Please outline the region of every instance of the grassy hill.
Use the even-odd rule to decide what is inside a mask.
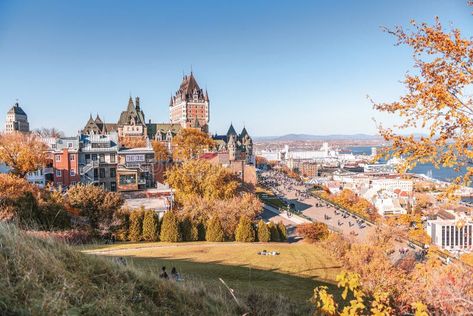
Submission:
[[[245,243],[227,242],[223,243],[191,242],[174,244],[158,242],[159,243],[120,243],[112,245],[90,245],[82,249],[87,253],[113,257],[122,256],[132,265],[141,270],[156,274],[163,265],[169,268],[176,267],[186,280],[192,280],[201,281],[210,288],[220,285],[219,277],[223,279],[230,287],[234,289],[237,296],[244,296],[252,292],[279,294],[300,305],[307,305],[315,287],[319,285],[327,285],[337,292],[336,287],[331,285],[340,271],[340,265],[316,245],[304,243]],[[261,256],[256,253],[263,250],[276,251],[281,254],[277,256]]]
[[[239,305],[234,302],[226,290],[219,286],[209,288],[199,282],[187,281],[179,283],[158,279],[156,275],[145,270],[117,264],[110,259],[84,254],[66,245],[48,240],[42,240],[27,236],[13,226],[0,223],[0,315],[240,315],[248,311],[250,315],[301,315],[311,313],[307,307],[292,303],[279,295],[266,295],[256,292],[251,292],[241,297]]]

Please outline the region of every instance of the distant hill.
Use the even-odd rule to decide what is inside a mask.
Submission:
[[[337,134],[323,135],[301,134],[288,134],[281,136],[270,136],[254,137],[254,141],[313,141],[348,140],[379,140],[383,139],[378,135],[360,134]]]

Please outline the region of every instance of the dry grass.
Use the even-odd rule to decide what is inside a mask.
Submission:
[[[197,242],[176,244],[158,243],[127,243],[96,247],[90,246],[83,251],[87,253],[92,253],[109,256],[121,256],[126,257],[137,267],[143,270],[156,272],[161,266],[176,267],[187,279],[198,280],[212,287],[219,283],[218,278],[223,278],[238,293],[245,295],[253,291],[277,293],[286,297],[299,304],[307,303],[315,286],[327,283],[332,283],[340,269],[336,261],[326,256],[323,250],[312,244],[299,243],[295,244],[281,243],[216,243]],[[256,253],[262,250],[281,252],[279,256],[261,256]]]
[[[293,304],[283,297],[275,295],[270,296],[251,291],[239,296],[240,302],[239,306],[233,301],[226,290],[220,284],[212,287],[190,278],[184,282],[177,283],[158,279],[156,273],[159,266],[153,265],[144,270],[142,266],[138,269],[132,265],[125,266],[117,264],[103,257],[86,255],[66,245],[50,240],[42,240],[25,234],[13,226],[0,223],[0,315],[241,315],[247,311],[252,315],[302,315],[311,313],[309,307]]]

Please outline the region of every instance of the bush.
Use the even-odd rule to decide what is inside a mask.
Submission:
[[[182,240],[180,233],[179,224],[178,220],[176,216],[172,211],[169,211],[164,214],[161,226],[160,239],[161,241],[166,242],[178,242]]]
[[[327,225],[323,223],[315,222],[317,223],[309,223],[298,225],[296,230],[298,234],[306,240],[310,242],[315,242],[317,241],[326,239],[329,235],[329,231]]]
[[[143,229],[142,231],[143,225],[144,211],[142,210],[135,210],[131,212],[130,217],[130,221],[128,237],[130,241],[132,241],[136,242],[141,241],[141,240],[143,236]]]
[[[127,241],[128,239],[128,234],[130,223],[130,211],[126,210],[119,210],[121,211],[116,212],[114,218],[115,216],[115,225],[113,228],[113,230],[116,240],[121,241]]]
[[[255,233],[252,222],[251,222],[249,218],[245,216],[240,216],[240,220],[235,233],[236,241],[241,242],[254,242],[255,240]]]
[[[147,210],[144,215],[143,224],[142,234],[143,240],[148,241],[158,241],[159,239],[159,219],[158,215],[155,211],[151,210]]]
[[[199,238],[198,230],[197,225],[195,225],[193,221],[190,220],[190,218],[186,217],[181,221],[180,225],[182,240],[185,241],[197,241]]]
[[[206,239],[206,228],[204,223],[203,222],[199,222],[197,225],[198,236],[198,240],[201,241],[205,241]]]
[[[89,221],[90,226],[94,229],[101,227],[107,229],[111,223],[114,213],[120,209],[124,202],[120,194],[115,192],[108,192],[99,186],[78,184],[71,187],[67,192],[67,199],[70,206],[78,210],[79,215],[86,217]]]
[[[277,225],[278,232],[280,237],[280,241],[287,241],[287,231],[286,227],[281,220]]]
[[[279,231],[277,227],[273,222],[269,222],[268,227],[270,232],[271,240],[271,241],[276,242],[280,242],[281,240],[279,233]]]
[[[224,240],[224,234],[222,226],[218,217],[215,216],[210,219],[206,228],[206,239],[207,241],[216,242],[223,242]]]
[[[269,229],[266,223],[261,219],[258,223],[257,227],[257,231],[258,241],[263,242],[269,242],[271,239],[271,234]]]

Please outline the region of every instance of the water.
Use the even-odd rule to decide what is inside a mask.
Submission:
[[[458,172],[451,168],[439,167],[441,168],[437,169],[430,163],[420,164],[416,165],[413,169],[408,172],[419,174],[423,174],[438,180],[450,182],[457,177],[465,174],[465,167]],[[350,147],[348,148],[353,154],[358,155],[371,155],[372,151],[372,147],[362,146],[357,146],[355,147]]]

